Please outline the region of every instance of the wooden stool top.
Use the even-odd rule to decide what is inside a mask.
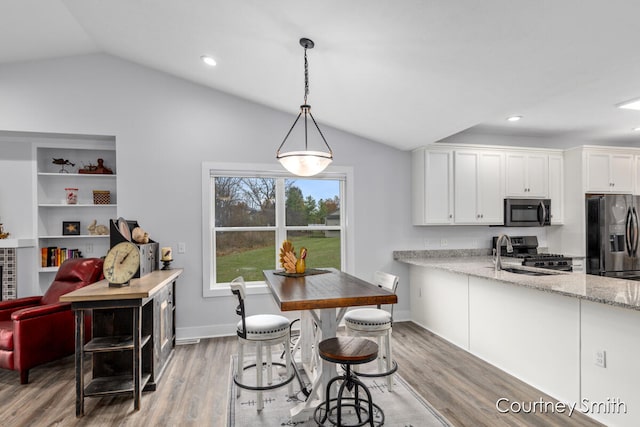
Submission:
[[[369,339],[356,337],[336,337],[324,340],[319,343],[318,349],[320,357],[330,362],[348,364],[360,364],[369,362],[376,359],[378,355],[378,345]]]

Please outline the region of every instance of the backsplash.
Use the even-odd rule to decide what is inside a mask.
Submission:
[[[0,277],[1,278],[0,287],[1,296],[0,300],[8,300],[17,298],[17,280],[16,257],[16,248],[0,248],[0,270],[2,270]]]

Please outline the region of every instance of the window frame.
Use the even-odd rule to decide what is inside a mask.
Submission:
[[[354,270],[353,219],[353,167],[329,166],[323,173],[310,177],[299,177],[284,171],[279,164],[211,162],[202,162],[202,227],[203,297],[229,296],[229,283],[214,283],[215,271],[214,255],[215,249],[214,225],[215,221],[213,208],[215,199],[215,190],[211,180],[216,176],[263,177],[289,179],[331,179],[340,180],[340,224],[342,245],[341,258],[341,266],[342,270],[352,274]],[[287,226],[285,222],[285,199],[284,188],[277,186],[276,199],[276,226],[251,227],[251,229],[257,228],[274,230],[276,234],[276,245],[283,240],[287,230],[294,230],[298,229],[309,230],[304,226]],[[249,294],[264,294],[270,293],[264,281],[247,282],[247,290]],[[274,254],[274,266],[277,265],[277,250]],[[249,229],[249,227],[241,227],[235,229]]]

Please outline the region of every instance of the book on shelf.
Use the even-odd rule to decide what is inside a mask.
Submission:
[[[62,263],[68,259],[73,258],[77,258],[81,257],[80,249],[72,249],[55,247],[51,246],[52,247],[45,247],[41,248],[41,267],[59,267]]]

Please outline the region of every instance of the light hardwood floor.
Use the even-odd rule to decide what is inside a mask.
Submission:
[[[75,418],[75,396],[73,356],[33,369],[30,373],[30,384],[20,386],[17,372],[0,370],[0,426],[211,426],[220,427],[225,425],[227,401],[227,386],[230,356],[237,349],[235,336],[203,340],[198,344],[178,346],[156,391],[143,394],[141,411],[134,412],[131,398],[124,396],[85,399],[85,417]],[[601,425],[581,414],[575,414],[570,418],[565,414],[499,414],[495,407],[497,398],[505,397],[515,401],[551,400],[548,396],[447,342],[410,322],[394,323],[393,337],[394,355],[399,365],[399,373],[423,396],[456,426],[594,426]],[[393,426],[393,421],[388,419],[386,425]]]

